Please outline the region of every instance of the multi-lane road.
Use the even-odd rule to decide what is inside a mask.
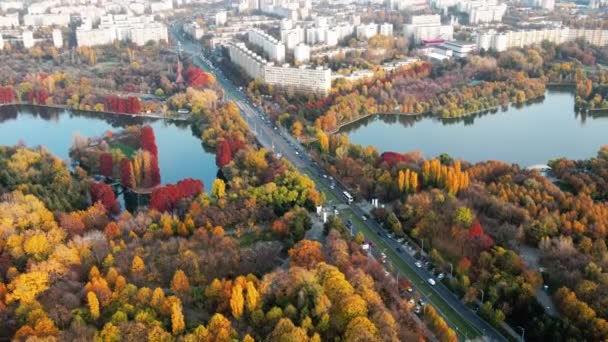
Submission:
[[[416,266],[416,260],[413,255],[407,253],[405,248],[396,241],[388,236],[380,225],[373,220],[364,219],[366,212],[354,202],[340,213],[344,218],[352,221],[355,233],[359,231],[363,233],[368,241],[373,241],[378,249],[383,251],[387,256],[390,263],[396,271],[410,280],[422,298],[428,303],[434,306],[452,328],[456,330],[459,335],[460,339],[469,339],[483,335],[487,338],[498,341],[507,341],[504,336],[465,305],[438,280],[435,285],[431,285],[428,279],[434,276],[427,270]],[[343,189],[328,178],[320,176],[326,172],[310,158],[304,147],[282,128],[275,126],[261,109],[251,103],[243,92],[228,79],[220,69],[213,66],[211,62],[202,55],[200,45],[190,41],[180,34],[176,25],[172,25],[170,30],[173,37],[179,42],[182,52],[191,55],[197,65],[213,73],[224,89],[226,98],[235,102],[261,145],[283,156],[302,172],[312,177],[319,189],[325,193],[327,198],[335,202],[342,201],[342,193]],[[516,336],[510,335],[511,340]]]

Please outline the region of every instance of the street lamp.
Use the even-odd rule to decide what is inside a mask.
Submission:
[[[481,293],[481,302],[483,306],[484,300],[484,290],[482,289],[480,289]]]
[[[519,326],[517,327],[520,328],[522,333],[521,336],[521,342],[524,342],[524,338],[525,330],[523,327]]]
[[[451,263],[449,263],[450,267],[450,278],[454,277],[453,276],[453,264]]]

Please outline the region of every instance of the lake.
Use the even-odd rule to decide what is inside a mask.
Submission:
[[[154,128],[158,150],[158,159],[162,184],[173,183],[185,178],[193,178],[203,180],[206,190],[210,189],[211,185],[217,174],[214,151],[207,151],[203,148],[202,141],[193,133],[189,124],[185,122],[171,121],[164,120],[103,113],[85,113],[66,110],[52,109],[24,106],[22,107],[3,107],[0,111],[0,145],[14,145],[22,142],[31,147],[42,145],[55,155],[69,163],[69,150],[74,134],[78,133],[86,137],[99,136],[110,129],[114,131],[129,125],[148,124]]]
[[[608,117],[607,113],[582,114],[574,113],[574,93],[570,90],[561,90],[548,90],[544,100],[539,100],[519,107],[511,105],[508,109],[455,119],[441,119],[424,116],[415,117],[390,115],[373,116],[344,127],[341,131],[349,136],[350,141],[357,144],[376,146],[382,152],[388,151],[403,152],[418,150],[422,152],[427,159],[446,153],[455,158],[475,162],[490,160],[499,160],[527,167],[536,164],[545,164],[552,159],[562,157],[573,159],[584,159],[595,156],[602,145],[608,145]]]

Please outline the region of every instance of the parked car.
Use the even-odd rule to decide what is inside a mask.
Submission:
[[[444,279],[445,275],[444,273],[440,273],[437,278],[440,280]]]
[[[428,281],[429,284],[433,286],[437,284],[436,283],[434,279],[433,278],[429,278]]]
[[[421,268],[422,267],[422,263],[420,261],[416,261],[415,264],[416,267]]]

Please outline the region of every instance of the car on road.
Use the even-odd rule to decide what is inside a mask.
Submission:
[[[335,189],[335,184],[331,183],[333,184],[330,184],[330,189],[333,189],[331,190]]]
[[[421,268],[422,267],[422,263],[420,261],[416,261],[415,264],[416,267]]]
[[[362,215],[362,217],[361,217],[363,221],[367,221],[367,216],[366,215]]]
[[[441,273],[436,277],[440,280],[444,279],[445,275],[444,273]]]
[[[401,248],[397,247],[396,250],[398,253],[402,253],[403,252]]]
[[[429,278],[428,281],[429,284],[433,286],[437,284],[436,283],[434,279],[433,278]]]
[[[426,304],[424,300],[420,299],[419,298],[418,303],[420,306],[425,306]]]
[[[420,314],[421,310],[421,307],[420,306],[416,306],[415,308],[415,312],[416,314]]]

